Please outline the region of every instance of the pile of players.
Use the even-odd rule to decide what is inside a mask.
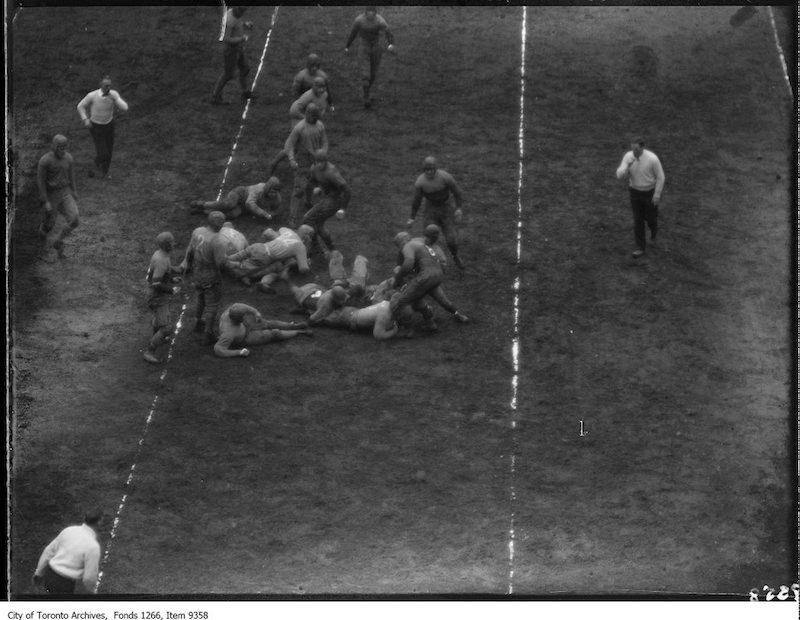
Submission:
[[[397,263],[391,275],[377,285],[368,284],[368,260],[356,255],[350,274],[324,223],[332,217],[344,218],[351,196],[350,188],[334,164],[328,160],[328,140],[322,117],[334,108],[328,80],[317,55],[311,54],[293,82],[294,101],[290,107],[291,131],[283,147],[270,164],[267,182],[234,188],[222,201],[192,200],[189,211],[207,216],[207,223],[194,230],[183,261],[174,267],[169,258],[175,242],[172,233],[159,233],[147,275],[150,292],[149,305],[153,313],[153,335],[143,356],[148,362],[159,363],[158,348],[171,339],[170,297],[179,293],[183,276],[191,275],[196,296],[194,329],[219,357],[248,357],[250,346],[311,334],[312,325],[371,331],[376,340],[413,335],[416,323],[425,331],[437,331],[432,308],[424,300],[430,296],[459,322],[469,321],[446,296],[442,288],[447,261],[438,241],[443,234],[457,267],[463,268],[456,241],[455,223],[461,218],[461,192],[451,174],[438,168],[435,158],[427,157],[417,182],[407,227],[411,227],[424,200],[425,235],[413,239],[407,231],[396,234]],[[256,308],[239,302],[231,305],[216,319],[222,295],[223,276],[270,294],[285,286],[297,304],[293,312],[305,315],[304,320],[288,322],[265,318]],[[367,110],[372,107],[380,48],[379,35],[383,32],[392,51],[393,38],[384,19],[370,8],[356,19],[346,45],[346,51],[358,36],[365,61],[363,98]],[[275,173],[282,161],[290,164],[294,177],[286,227],[268,228],[251,244],[228,220],[247,214],[271,224],[283,217],[280,181]],[[236,60],[218,80],[211,102],[219,105],[222,89],[238,65],[241,76],[248,71],[240,43],[251,24],[242,21],[243,7],[229,9],[223,41],[234,40]],[[317,254],[327,259],[331,285],[298,284],[292,276],[310,273],[310,258]],[[241,78],[243,102],[255,98]],[[457,208],[450,206],[451,193]]]

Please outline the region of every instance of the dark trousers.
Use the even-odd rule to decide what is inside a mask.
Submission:
[[[248,92],[247,78],[250,68],[245,55],[244,47],[242,43],[230,44],[225,43],[224,54],[224,65],[223,72],[219,77],[215,86],[212,97],[217,98],[221,97],[222,91],[227,82],[234,78],[238,68],[238,76],[240,85],[242,92]]]
[[[326,220],[334,216],[340,207],[342,197],[337,194],[332,195],[325,195],[317,204],[313,206],[305,213],[302,223],[312,226],[315,230],[315,236],[313,242],[314,247],[319,247],[319,240],[323,241],[329,250],[333,250],[334,246],[330,234],[325,227]]]
[[[632,209],[635,241],[638,248],[643,251],[646,249],[645,224],[649,227],[651,234],[651,240],[655,239],[657,231],[658,206],[653,203],[654,189],[646,191],[640,191],[629,187],[631,205]]]
[[[43,578],[44,583],[44,587],[47,593],[52,594],[74,594],[76,587],[76,581],[62,576],[57,573],[47,564]]]
[[[107,174],[110,166],[113,150],[115,133],[113,120],[109,123],[104,125],[92,123],[90,128],[90,132],[94,142],[96,151],[95,164],[99,172],[103,175]]]
[[[222,296],[221,281],[210,284],[202,285],[195,284],[197,299],[196,317],[204,326],[205,333],[213,334],[215,322],[217,317],[218,311]]]

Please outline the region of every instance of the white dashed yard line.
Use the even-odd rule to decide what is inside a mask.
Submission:
[[[794,93],[788,73],[787,62],[786,64],[785,56],[780,41],[772,7],[767,7],[773,34],[775,43],[777,49],[783,72],[783,76],[789,92],[790,98],[794,103]]]
[[[106,545],[99,572],[95,590],[99,591],[104,575],[104,568],[109,558],[119,529],[122,513],[126,505],[144,443],[151,423],[155,416],[159,400],[159,395],[165,384],[167,376],[167,367],[173,356],[173,351],[176,340],[182,326],[187,306],[184,301],[170,344],[164,366],[159,379],[159,385],[157,392],[152,401],[138,445],[135,457],[124,486],[124,492],[117,509],[108,541]],[[232,162],[244,129],[250,106],[249,98],[244,108],[240,125],[224,172],[222,181],[218,192],[217,199],[221,198]],[[251,85],[251,91],[255,88],[264,63],[265,58],[279,10],[277,5],[273,12],[269,28],[258,67]],[[223,29],[224,27],[225,5],[223,1]]]
[[[514,333],[512,343],[513,374],[511,384],[512,399],[510,403],[511,413],[512,453],[510,459],[510,487],[509,492],[511,509],[508,548],[508,559],[509,569],[507,594],[513,594],[515,573],[516,509],[517,500],[516,489],[516,457],[518,445],[517,432],[518,406],[519,358],[520,349],[519,332],[520,278],[518,274],[514,282]],[[518,136],[518,185],[517,192],[518,212],[516,242],[516,265],[520,265],[522,246],[522,194],[524,167],[524,138],[525,70],[525,62],[527,35],[527,7],[523,7],[521,30],[520,98],[519,103],[520,110]]]

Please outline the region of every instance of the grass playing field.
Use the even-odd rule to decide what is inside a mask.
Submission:
[[[103,596],[502,595],[704,596],[746,600],[750,589],[796,582],[796,430],[792,269],[794,113],[765,6],[737,26],[734,7],[527,7],[477,7],[386,7],[381,10],[396,38],[397,54],[384,56],[375,109],[363,110],[356,59],[342,53],[356,7],[251,7],[246,16],[256,24],[249,51],[258,99],[243,113],[234,81],[225,90],[236,104],[219,108],[206,103],[223,61],[218,47],[219,7],[24,8],[13,20],[12,144],[17,160],[11,245],[12,387],[10,486],[10,598],[35,595],[29,580],[43,545],[95,504],[118,519],[104,528]],[[348,217],[328,225],[348,264],[358,252],[368,257],[373,283],[389,275],[396,254],[390,239],[404,226],[423,156],[434,154],[466,194],[461,242],[466,271],[450,270],[444,289],[473,322],[459,326],[437,308],[441,333],[379,344],[366,335],[319,328],[313,337],[260,347],[247,359],[219,360],[191,334],[194,303],[191,294],[170,362],[160,369],[140,359],[149,336],[143,277],[157,232],[173,231],[181,253],[200,218],[188,214],[188,201],[264,180],[267,164],[288,136],[291,79],[311,50],[322,56],[337,107],[324,121],[331,141],[330,156],[354,190]],[[58,131],[68,136],[77,169],[82,223],[68,243],[68,258],[53,265],[37,262],[35,163]],[[661,159],[667,176],[658,242],[636,261],[626,187],[613,176],[632,135],[641,133]],[[74,108],[104,73],[110,73],[131,107],[119,120],[111,180],[87,179],[94,148]],[[228,281],[224,302],[245,301],[270,316],[288,319],[293,302],[285,289],[271,297]],[[234,224],[254,241],[260,223],[243,217]],[[325,264],[317,258],[313,278],[327,284]],[[288,202],[292,176],[282,168],[283,198]],[[781,35],[794,23],[776,12]]]

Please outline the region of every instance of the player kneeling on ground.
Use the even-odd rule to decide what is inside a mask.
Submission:
[[[311,336],[312,332],[305,323],[297,323],[263,319],[259,311],[251,306],[240,303],[234,303],[223,312],[219,324],[219,338],[214,347],[214,354],[219,357],[247,357],[250,352],[247,347],[233,348],[244,345],[250,346],[270,343],[293,338],[301,334]]]

